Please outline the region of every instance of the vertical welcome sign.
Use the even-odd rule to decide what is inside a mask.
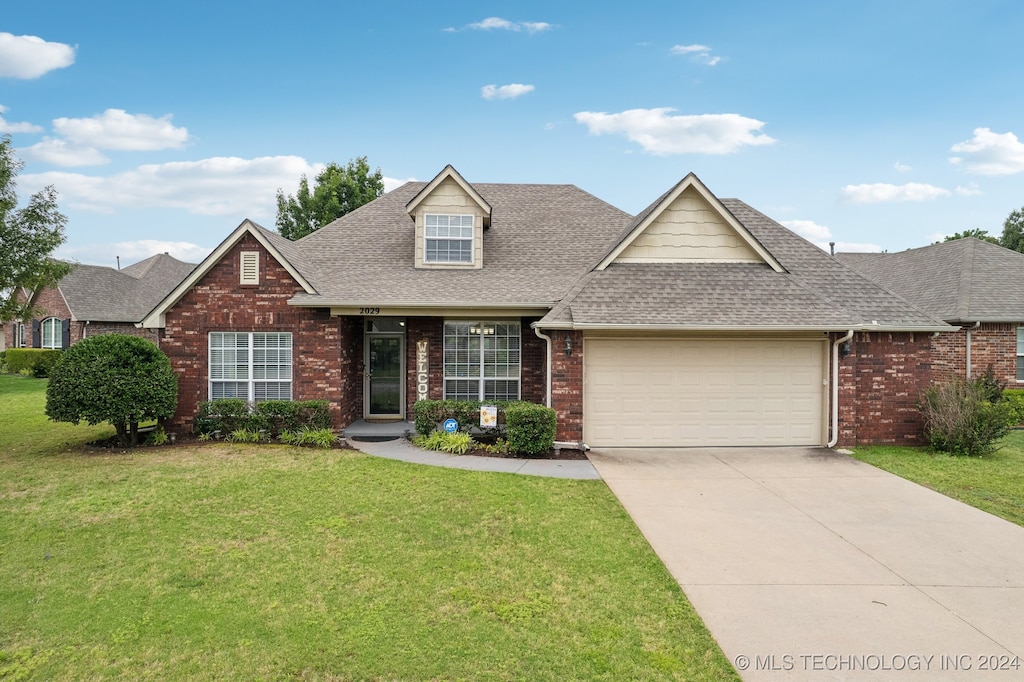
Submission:
[[[416,388],[417,400],[424,400],[428,399],[429,385],[428,340],[422,339],[416,343]]]

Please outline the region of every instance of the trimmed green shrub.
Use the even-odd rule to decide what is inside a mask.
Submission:
[[[968,380],[958,378],[942,384],[934,384],[925,391],[920,407],[924,418],[925,437],[934,449],[955,455],[980,456],[991,453],[998,449],[995,443],[1008,432],[1013,408],[1009,402],[1002,400],[1002,390],[989,377],[983,376]]]
[[[218,432],[225,437],[236,430],[248,428],[250,411],[246,400],[239,398],[226,398],[209,401],[203,401],[199,403],[194,429],[197,434],[212,433]]]
[[[283,430],[298,431],[303,429],[316,430],[330,430],[333,424],[328,400],[296,401],[273,400],[257,403],[254,410],[255,414],[261,415],[267,420],[269,430],[273,433],[278,433]]]
[[[31,374],[39,378],[48,377],[52,369],[60,360],[63,354],[62,350],[33,348],[11,348],[4,352],[9,373],[16,373]]]
[[[508,445],[511,452],[529,455],[544,454],[553,448],[557,424],[556,410],[543,406],[525,402],[510,403],[505,410],[505,416]]]
[[[173,416],[177,403],[177,378],[166,355],[153,342],[131,335],[111,334],[87,338],[65,350],[60,360],[52,369],[46,392],[46,414],[51,420],[75,423],[85,421],[91,425],[109,422],[115,427],[121,447],[138,445],[138,426],[140,422]]]
[[[253,408],[246,400],[239,398],[226,398],[199,402],[194,430],[198,435],[218,432],[225,437],[239,430],[267,432],[272,438],[278,438],[282,432],[298,433],[303,430],[316,431],[324,430],[331,431],[333,424],[328,400],[294,401],[274,400],[257,403]]]
[[[419,400],[413,406],[414,412],[415,428],[418,433],[425,435],[436,429],[439,424],[450,418],[455,419],[459,424],[459,429],[465,431],[475,427],[479,427],[479,410],[483,403],[479,401],[441,400]]]
[[[1010,406],[1009,425],[1014,426],[1024,425],[1024,389],[1005,389],[1002,394],[1002,399]]]

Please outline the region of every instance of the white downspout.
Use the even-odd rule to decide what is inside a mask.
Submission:
[[[965,370],[966,374],[965,378],[970,380],[972,375],[971,339],[972,337],[971,333],[973,329],[977,329],[981,325],[981,321],[979,320],[971,327],[967,328],[966,333],[966,365]]]
[[[552,382],[551,376],[552,368],[552,340],[550,336],[544,334],[536,327],[534,327],[535,334],[546,342],[546,389],[545,406],[551,408]]]
[[[831,438],[827,444],[827,448],[834,448],[838,441],[838,412],[839,378],[838,374],[839,366],[839,345],[853,338],[854,330],[851,329],[842,337],[834,341],[832,349],[832,384],[831,415],[831,427],[832,433]]]

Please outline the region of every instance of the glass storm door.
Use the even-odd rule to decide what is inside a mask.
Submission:
[[[367,389],[367,416],[382,417],[390,416],[400,418],[403,414],[403,346],[404,336],[392,335],[368,335],[366,339],[367,343],[367,359],[366,363],[368,384]]]

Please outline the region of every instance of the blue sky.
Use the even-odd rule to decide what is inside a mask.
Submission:
[[[6,6],[0,24],[0,131],[8,132],[26,165],[18,184],[22,197],[48,183],[56,187],[69,223],[60,256],[95,264],[131,263],[161,251],[197,262],[247,217],[273,228],[275,190],[295,193],[302,172],[312,177],[322,164],[365,156],[395,186],[408,179],[428,180],[450,162],[471,182],[571,183],[634,214],[692,170],[719,197],[738,197],[819,244],[835,241],[842,250],[899,250],[923,245],[962,229],[981,228],[998,235],[1009,212],[1024,203],[1024,53],[1019,49],[1024,3],[1012,1],[708,2],[557,3],[503,2],[279,3],[40,1]]]

